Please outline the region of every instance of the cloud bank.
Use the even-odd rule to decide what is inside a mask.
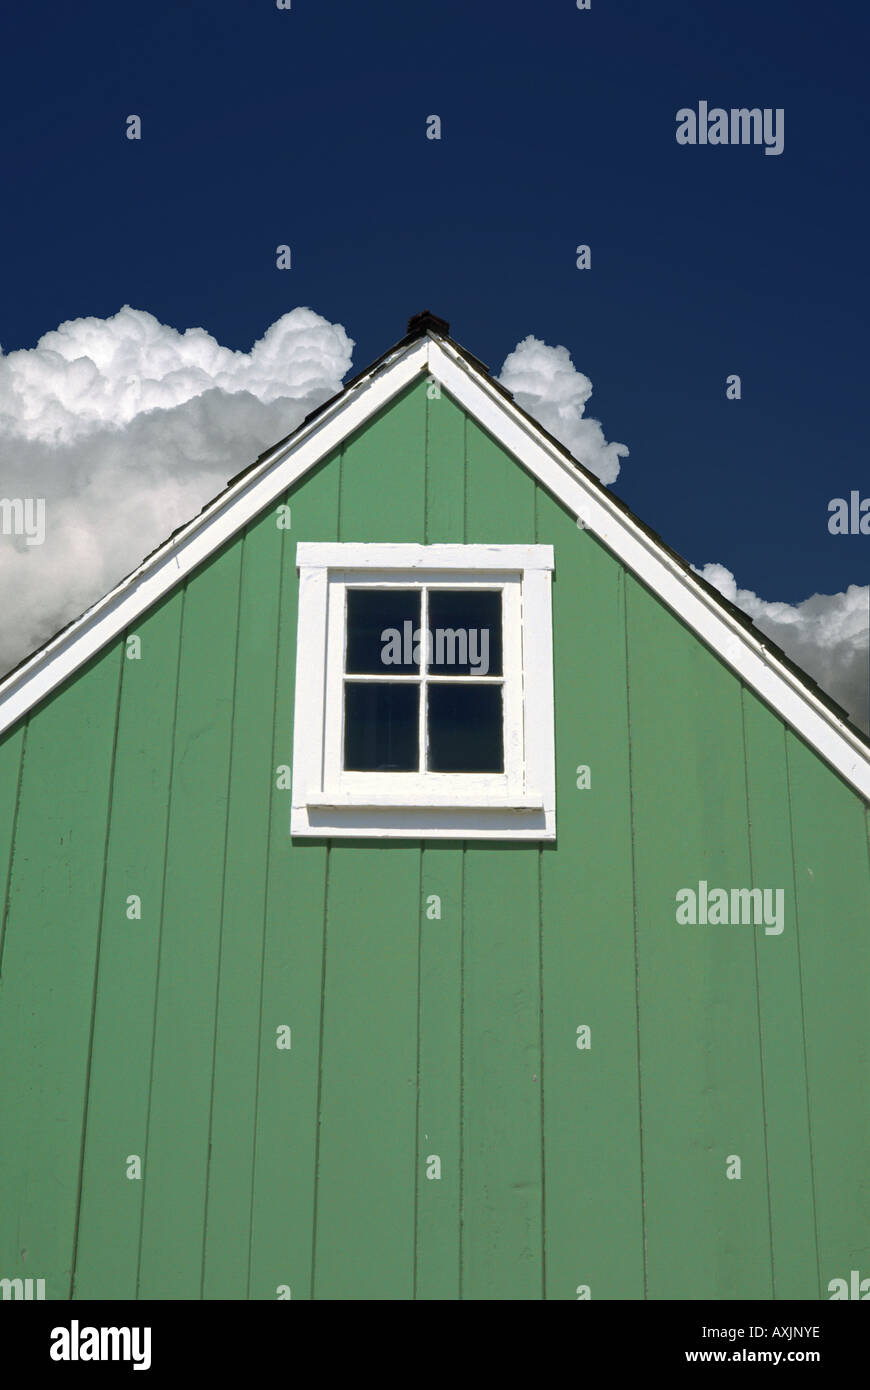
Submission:
[[[0,674],[12,666],[115,585],[174,530],[195,516],[231,477],[337,391],[350,368],[353,343],[343,328],[302,307],[280,317],[247,354],[225,348],[201,327],[180,333],[149,314],[126,306],[110,319],[87,318],[64,323],[31,348],[0,355],[0,498],[46,498],[46,537],[43,545],[28,545],[26,537],[0,534]],[[868,631],[870,627],[870,589],[852,586],[842,595],[815,595],[796,605],[769,602],[742,588],[724,566],[709,564],[697,571],[744,611],[864,727],[868,726]],[[615,482],[628,447],[607,441],[600,423],[584,414],[593,387],[563,346],[551,347],[529,335],[507,356],[499,379],[519,403],[605,484]]]
[[[0,499],[45,498],[46,538],[43,545],[29,545],[25,537],[0,534],[0,672],[5,671],[108,591],[175,529],[192,518],[246,463],[299,425],[309,412],[337,392],[350,366],[353,343],[344,330],[303,307],[279,318],[248,353],[228,350],[200,327],[180,333],[149,314],[126,306],[111,318],[79,318],[43,336],[34,348],[0,355]]]

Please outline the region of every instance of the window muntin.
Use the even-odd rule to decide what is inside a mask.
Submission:
[[[415,589],[346,587],[342,771],[483,774],[504,774],[503,625],[501,588],[458,587],[424,583]]]

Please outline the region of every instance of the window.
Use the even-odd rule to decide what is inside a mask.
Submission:
[[[300,543],[297,550],[300,585],[291,831],[294,836],[364,835],[425,838],[554,838],[553,716],[550,587],[552,546],[381,545]]]
[[[504,773],[504,711],[502,651],[502,589],[456,588],[429,582],[418,587],[350,585],[346,588],[343,747],[342,771],[379,772]]]

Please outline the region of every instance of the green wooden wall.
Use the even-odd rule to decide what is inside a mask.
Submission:
[[[432,401],[419,383],[293,491],[289,531],[271,509],[139,623],[140,660],[119,639],[0,743],[0,1277],[45,1278],[48,1298],[154,1298],[523,1299],[716,1299],[825,1298],[831,1278],[870,1275],[870,864],[867,807],[812,752],[446,396]],[[276,770],[291,763],[297,586],[295,544],[300,540],[553,543],[558,843],[289,842],[289,799]],[[674,894],[703,880],[712,886],[784,888],[786,916],[780,936],[752,926],[678,925]],[[428,895],[441,897],[441,920],[426,917]],[[579,766],[591,768],[591,788],[577,788]],[[290,1027],[291,1048],[276,1047],[280,1027]]]

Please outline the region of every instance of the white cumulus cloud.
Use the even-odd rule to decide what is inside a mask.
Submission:
[[[302,307],[279,317],[248,353],[226,349],[201,327],[180,333],[149,314],[126,306],[112,317],[74,320],[43,336],[34,348],[0,354],[0,499],[45,499],[45,543],[31,546],[23,535],[0,535],[0,671],[6,670],[108,591],[176,528],[188,521],[258,454],[297,427],[310,411],[336,393],[351,364],[352,342],[343,328]]]
[[[504,361],[499,382],[514,395],[516,403],[537,419],[539,423],[605,484],[614,483],[620,471],[620,459],[630,453],[625,445],[606,441],[600,421],[584,416],[585,405],[592,393],[592,382],[574,367],[568,349],[563,346],[551,347],[530,335],[521,341]]]

